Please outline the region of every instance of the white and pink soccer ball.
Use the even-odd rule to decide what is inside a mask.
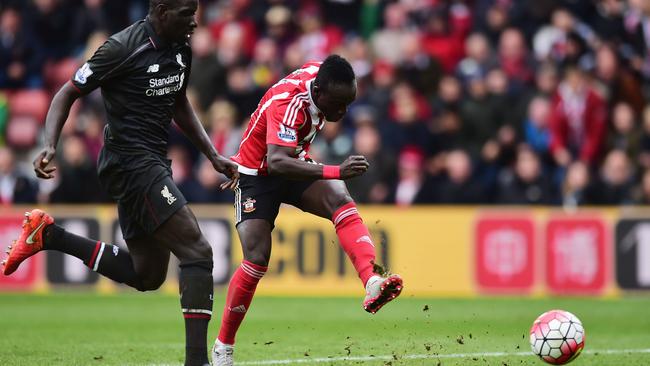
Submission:
[[[533,353],[549,364],[560,365],[568,363],[576,358],[581,352],[584,347],[585,335],[584,329],[580,320],[570,312],[561,310],[551,310],[540,315],[534,322],[530,330],[530,342]]]

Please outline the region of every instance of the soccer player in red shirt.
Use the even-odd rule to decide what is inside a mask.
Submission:
[[[281,80],[266,92],[252,116],[245,132],[238,153],[231,159],[239,165],[240,181],[235,193],[236,224],[243,250],[244,260],[234,274],[229,285],[220,331],[213,348],[213,365],[232,365],[235,335],[250,305],[258,282],[266,272],[271,252],[271,234],[281,203],[287,203],[320,217],[332,220],[341,245],[351,260],[366,290],[363,308],[373,314],[384,305],[399,295],[402,289],[402,279],[397,275],[383,276],[374,272],[375,249],[371,238],[343,181],[363,174],[370,166],[364,156],[350,156],[339,166],[322,165],[313,162],[308,155],[309,146],[326,121],[336,122],[341,119],[356,96],[356,82],[354,73],[349,63],[339,55],[331,55],[322,62],[310,62]]]

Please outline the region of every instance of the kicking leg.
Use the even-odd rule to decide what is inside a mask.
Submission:
[[[213,296],[213,279],[212,274],[213,264],[211,247],[199,229],[198,223],[193,213],[186,205],[179,209],[157,228],[153,235],[154,240],[175,255],[180,261],[180,273],[179,286],[181,307],[185,321],[186,337],[186,354],[185,365],[208,365],[207,350],[207,336],[208,324],[212,314]]]
[[[360,278],[366,289],[366,297],[363,304],[366,311],[373,313],[377,312],[381,307],[399,295],[402,289],[402,280],[397,274],[384,277],[374,272],[375,248],[367,227],[363,223],[355,204],[350,195],[343,181],[337,180],[318,180],[311,184],[302,194],[299,206],[302,210],[327,219],[331,219],[334,224],[340,244],[352,262]]]
[[[142,281],[135,268],[132,257],[128,251],[113,245],[90,239],[73,234],[56,225],[50,215],[39,209],[36,209],[25,214],[21,236],[12,244],[4,269],[4,274],[9,275],[17,269],[21,262],[41,250],[57,250],[74,256],[80,259],[91,269],[115,281],[126,284],[141,291],[149,289]]]

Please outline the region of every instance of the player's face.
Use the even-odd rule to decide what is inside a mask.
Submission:
[[[317,106],[323,113],[327,121],[334,122],[341,120],[347,111],[348,107],[356,98],[356,84],[354,83],[350,85],[338,84],[331,85],[325,91],[321,90],[315,90],[315,102]]]
[[[195,18],[195,14],[197,10],[198,6],[197,0],[177,0],[175,6],[168,7],[161,15],[161,19],[164,33],[171,39],[178,41],[182,41],[190,37],[197,25]]]

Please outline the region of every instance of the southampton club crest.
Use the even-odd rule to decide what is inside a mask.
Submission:
[[[255,211],[256,207],[255,206],[256,200],[250,197],[249,196],[242,204],[244,213],[250,213],[254,211]]]

